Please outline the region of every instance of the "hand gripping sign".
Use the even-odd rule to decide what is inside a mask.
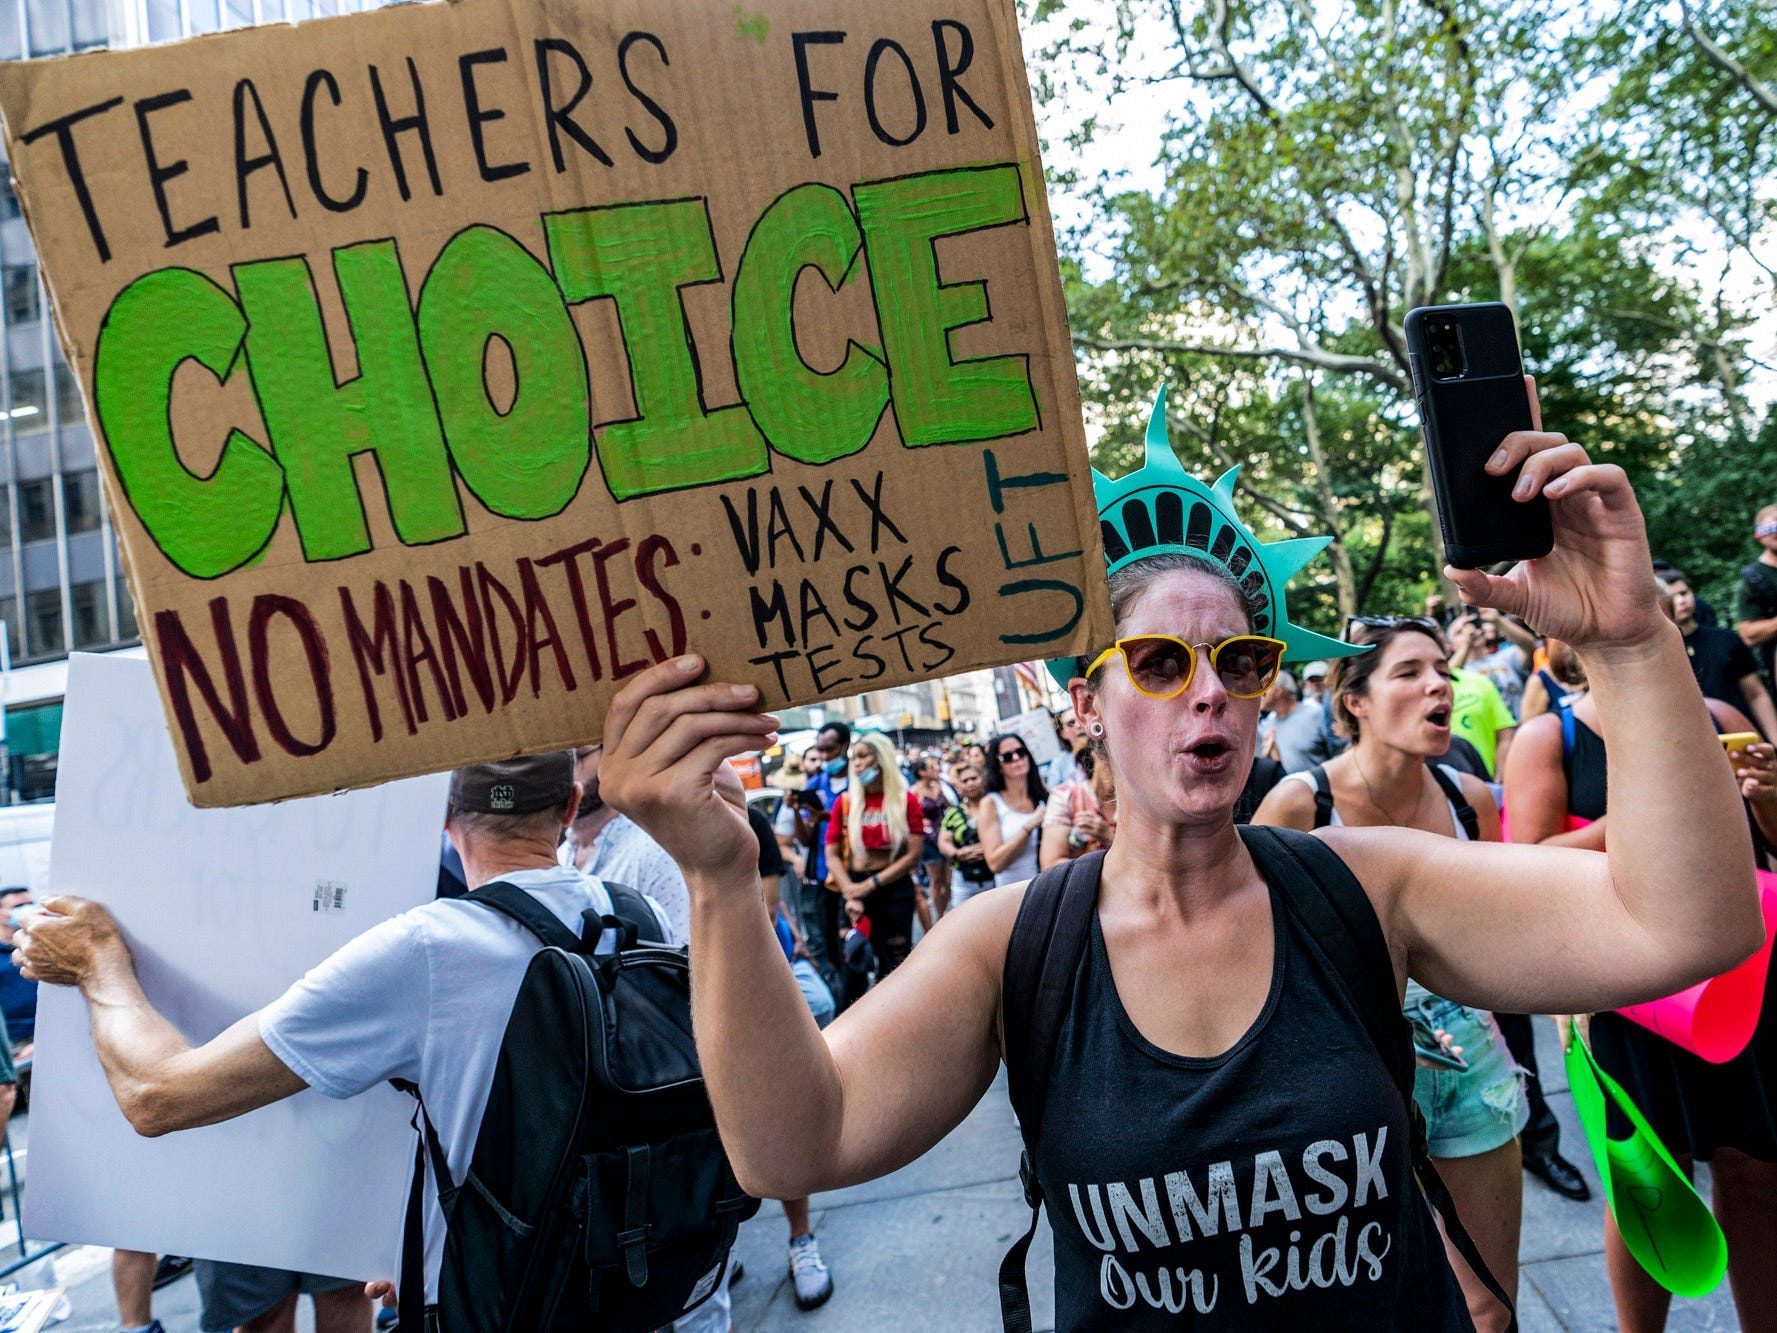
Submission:
[[[196,805],[235,804],[333,789],[595,738],[609,697],[629,674],[690,648],[705,654],[715,676],[758,684],[772,707],[874,689],[979,666],[1082,651],[1111,634],[1078,397],[1027,84],[1011,0],[899,0],[863,8],[830,0],[610,0],[455,0],[205,37],[183,44],[0,66],[6,149],[48,281],[63,347],[83,384],[106,487],[185,782]]]

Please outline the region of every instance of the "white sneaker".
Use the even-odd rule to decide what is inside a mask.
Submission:
[[[826,1266],[821,1258],[815,1237],[810,1233],[790,1239],[788,1250],[789,1273],[793,1281],[795,1300],[798,1308],[805,1311],[814,1309],[825,1303],[833,1295],[834,1284]]]

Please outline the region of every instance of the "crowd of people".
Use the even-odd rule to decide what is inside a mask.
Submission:
[[[1595,1052],[1683,1164],[1707,1160],[1743,1325],[1769,1323],[1777,1268],[1777,1019],[1766,1013],[1744,1055],[1712,1066],[1607,1011],[1719,974],[1747,956],[1762,935],[1750,878],[1777,834],[1777,725],[1768,673],[1777,636],[1777,506],[1764,511],[1729,631],[1679,569],[1653,561],[1627,481],[1558,436],[1522,432],[1501,453],[1556,502],[1556,551],[1504,575],[1448,570],[1463,605],[1350,618],[1337,654],[1284,671],[1285,641],[1260,633],[1246,586],[1204,552],[1160,548],[1111,571],[1117,641],[1060,669],[1072,705],[1054,715],[1055,746],[1034,746],[1023,729],[922,750],[830,720],[799,756],[774,823],[748,807],[725,757],[771,745],[778,727],[750,687],[701,682],[695,656],[646,670],[614,702],[601,745],[463,769],[453,776],[438,899],[369,930],[257,1013],[195,1049],[146,1001],[118,928],[99,904],[64,898],[0,926],[5,1020],[36,981],[79,986],[92,1006],[94,1042],[125,1116],[145,1135],[210,1124],[312,1088],[345,1098],[392,1078],[422,1089],[445,1176],[467,1178],[510,1006],[537,943],[519,924],[473,902],[484,885],[515,886],[600,955],[627,947],[609,884],[644,894],[652,939],[689,948],[698,1058],[733,1172],[750,1195],[783,1201],[787,1275],[804,1310],[836,1289],[809,1222],[809,1195],[889,1172],[935,1144],[978,1100],[1002,1062],[1025,1079],[1002,984],[1020,961],[1032,883],[1072,866],[1095,905],[1047,1031],[1040,1134],[1029,1125],[1027,1189],[1053,1206],[1058,1327],[1168,1327],[1187,1308],[1240,1328],[1314,1319],[1331,1327],[1506,1328],[1511,1319],[1525,1171],[1571,1199],[1588,1193],[1540,1093],[1528,1013],[1588,1014]],[[392,1286],[222,1266],[204,1281],[205,1329],[287,1327],[305,1293],[324,1333],[365,1329]],[[1608,1232],[1611,1280],[1624,1329],[1662,1328],[1667,1297]],[[1402,1095],[1358,990],[1381,988],[1412,1034],[1413,1076]],[[122,1322],[147,1330],[155,1256],[118,1255]],[[1305,922],[1321,899],[1341,904],[1366,975]],[[446,1225],[435,1181],[424,1206],[425,1288],[436,1300]],[[1439,1224],[1423,1201],[1415,1125],[1423,1119],[1426,1153],[1456,1206]],[[676,1328],[727,1329],[726,1280]],[[1717,732],[1759,734],[1724,757]]]

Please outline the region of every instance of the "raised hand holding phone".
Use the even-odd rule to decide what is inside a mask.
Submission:
[[[1547,503],[1517,503],[1511,475],[1490,472],[1484,464],[1507,435],[1536,428],[1534,408],[1526,388],[1512,314],[1502,303],[1422,307],[1409,312],[1405,324],[1409,360],[1448,563],[1465,568],[1547,554],[1553,541]]]

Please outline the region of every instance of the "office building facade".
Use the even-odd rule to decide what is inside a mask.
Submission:
[[[51,664],[75,651],[103,651],[139,642],[139,627],[99,480],[94,438],[87,425],[77,381],[63,359],[25,222],[6,171],[0,173],[0,374],[0,610],[12,672],[6,695],[9,799],[41,799],[53,793],[54,756],[60,724],[59,672],[30,672],[33,664]],[[157,43],[250,24],[302,20],[375,7],[360,0],[0,0],[0,59],[64,56],[100,47]]]

